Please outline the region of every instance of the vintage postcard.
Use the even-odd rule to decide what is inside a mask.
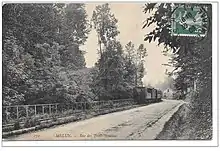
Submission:
[[[213,78],[213,61],[217,56],[217,38],[216,30],[219,18],[216,7],[218,3],[172,2],[107,2],[82,2],[18,3],[2,3],[2,143],[25,141],[68,141],[74,142],[79,141],[131,141],[159,141],[166,140],[205,141],[209,144],[217,139],[217,92],[217,71],[214,72],[215,77]],[[214,91],[213,84],[216,86]]]

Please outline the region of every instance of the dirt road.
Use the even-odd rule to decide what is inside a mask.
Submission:
[[[93,139],[100,140],[106,139],[107,140],[111,139],[115,140],[119,140],[124,139],[122,140],[137,139],[137,140],[144,139],[154,139],[159,133],[162,129],[165,123],[173,114],[183,102],[181,101],[169,100],[165,100],[162,102],[153,104],[124,111],[109,114],[96,117],[82,121],[76,122],[71,123],[51,128],[25,134],[9,139],[12,140],[85,140],[89,140]]]

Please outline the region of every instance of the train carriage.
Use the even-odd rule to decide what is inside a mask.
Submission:
[[[146,95],[146,99],[151,99],[152,97],[152,89],[150,88],[145,88]]]
[[[161,101],[162,95],[162,91],[152,88],[141,87],[137,87],[135,88],[134,89],[134,100],[135,100],[140,104],[148,103],[152,103],[156,102]]]
[[[156,89],[152,89],[152,99],[156,99],[157,98],[156,95],[157,90]]]
[[[163,91],[159,90],[157,92],[157,98],[160,99],[162,98],[162,92]]]

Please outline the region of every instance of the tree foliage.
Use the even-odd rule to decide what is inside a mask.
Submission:
[[[47,103],[67,101],[72,101],[79,95],[80,95],[84,87],[73,82],[77,76],[76,76],[68,81],[64,80],[62,73],[66,73],[68,78],[76,70],[80,69],[85,67],[84,51],[80,50],[80,46],[83,45],[88,37],[87,36],[90,30],[84,4],[5,4],[3,7],[3,52],[3,101],[3,105],[20,104]]]
[[[142,86],[142,79],[144,75],[144,67],[143,62],[146,55],[146,50],[142,43],[137,50],[134,49],[134,45],[130,42],[126,45],[124,51],[121,43],[117,39],[118,34],[120,33],[117,27],[117,20],[113,14],[112,14],[110,9],[109,4],[105,4],[101,5],[98,5],[93,12],[92,21],[93,24],[98,36],[98,43],[100,46],[99,51],[100,57],[97,63],[96,62],[97,72],[94,77],[95,93],[98,94],[99,99],[111,99],[128,97],[132,97],[131,91],[133,87],[137,86],[137,83]]]
[[[175,36],[171,35],[171,21],[172,11],[171,6],[174,4],[168,3],[159,3],[161,4],[152,3],[150,4],[146,4],[144,10],[145,13],[152,13],[152,16],[147,17],[145,24],[142,26],[145,28],[151,25],[156,25],[151,32],[147,33],[145,40],[149,42],[158,41],[158,45],[163,44],[165,49],[165,52],[171,50],[175,55],[172,57],[171,64],[175,69],[172,73],[176,75],[177,77],[174,84],[177,91],[181,93],[184,97],[188,94],[187,88],[191,88],[197,91],[198,95],[193,95],[191,102],[196,112],[200,114],[198,116],[202,115],[201,109],[206,115],[207,122],[211,120],[212,84],[212,38],[211,19],[212,21],[211,12],[211,5],[201,4],[198,6],[204,6],[208,8],[207,12],[209,27],[206,36],[203,38],[199,37],[193,37]],[[211,125],[210,123],[206,123],[209,129]],[[194,87],[196,82],[196,88]],[[188,5],[186,4],[180,4],[183,5]],[[192,5],[197,5],[195,4],[189,4]]]
[[[126,76],[128,79],[129,82],[130,80],[131,85],[138,86],[143,86],[143,83],[142,78],[144,77],[145,73],[145,68],[144,66],[145,58],[147,55],[147,51],[143,44],[140,44],[138,48],[136,48],[135,50],[134,45],[131,41],[125,46],[125,51],[124,49],[125,55],[124,54],[125,58],[126,64],[125,66],[127,71],[128,71]]]
[[[118,34],[120,33],[117,28],[117,24],[118,20],[115,18],[114,14],[112,14],[108,3],[101,5],[97,5],[94,11],[93,10],[92,20],[91,20],[93,24],[94,28],[96,31],[98,35],[99,41],[98,41],[100,45],[100,50],[99,50],[100,55],[102,55],[102,51],[106,50],[105,49],[101,49],[101,44],[103,44],[106,48],[108,43],[108,42],[115,39]]]
[[[92,69],[85,68],[84,50],[82,50],[80,46],[84,45],[87,39],[91,28],[88,22],[84,4],[76,3],[72,4],[7,4],[3,6],[3,99],[3,105],[30,104],[80,101],[93,101],[97,99],[115,99],[132,97],[132,88],[138,85],[142,85],[142,79],[144,75],[144,58],[146,55],[146,50],[142,44],[136,49],[132,49],[130,53],[126,48],[124,49],[117,37],[119,33],[117,26],[118,21],[111,12],[109,4],[98,5],[93,12],[92,21],[94,29],[97,31],[100,56],[94,68]]]

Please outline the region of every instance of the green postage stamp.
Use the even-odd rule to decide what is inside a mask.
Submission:
[[[203,37],[205,36],[208,29],[209,21],[207,15],[207,8],[202,6],[185,5],[183,4],[181,5],[175,5],[172,7],[173,11],[172,12],[171,25],[172,35],[177,36],[194,36]]]

